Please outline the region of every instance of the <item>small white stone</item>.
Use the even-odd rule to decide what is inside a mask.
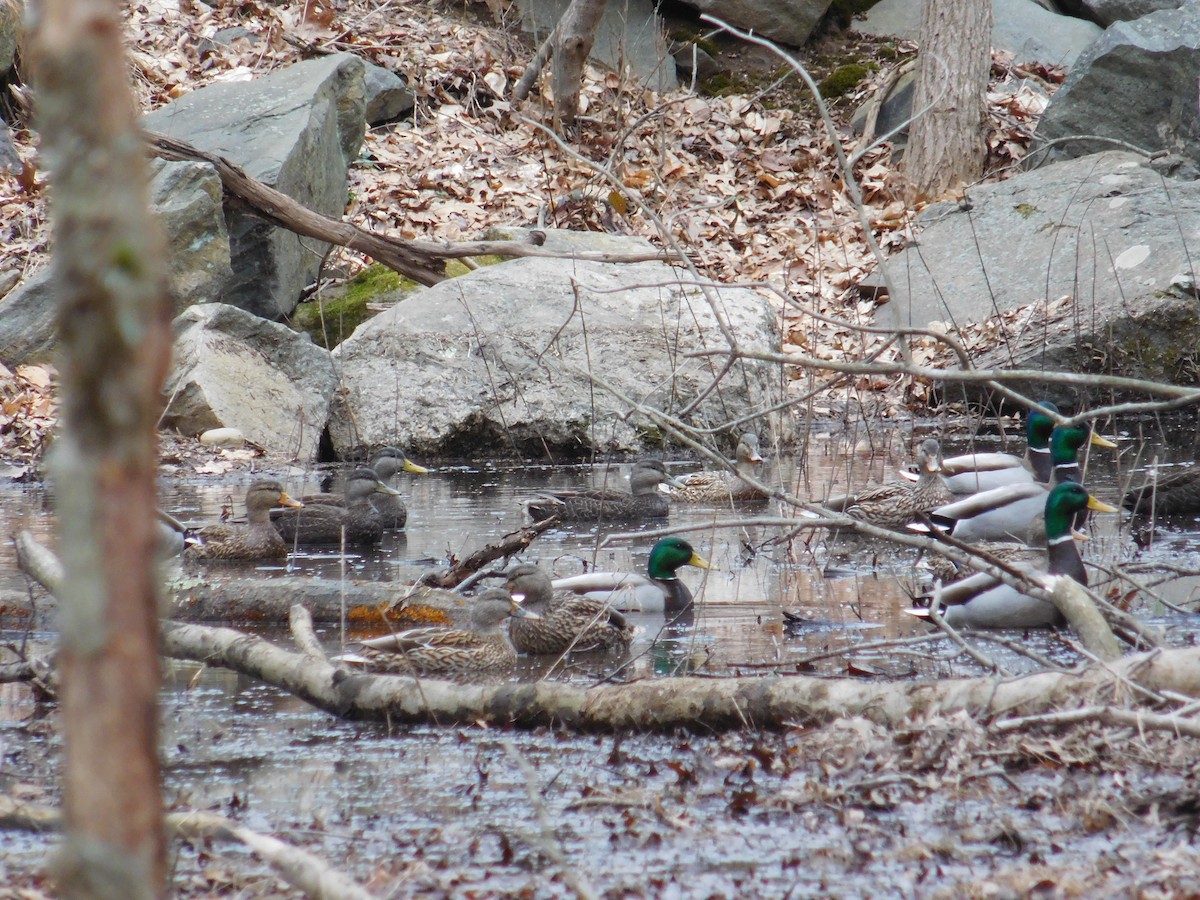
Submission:
[[[245,442],[245,437],[241,431],[235,428],[226,427],[207,430],[199,436],[200,443],[207,446],[228,448],[241,447]]]

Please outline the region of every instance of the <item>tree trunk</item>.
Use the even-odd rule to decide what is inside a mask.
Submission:
[[[904,157],[904,170],[910,186],[911,199],[934,198],[954,187],[980,179],[986,158],[986,92],[989,74],[992,18],[991,0],[925,0],[919,37],[920,53],[909,138]]]
[[[555,129],[561,134],[573,127],[579,112],[579,100],[584,67],[593,44],[600,21],[606,6],[606,0],[573,0],[556,27],[553,37],[552,88],[554,99]]]
[[[43,0],[32,48],[39,99],[38,121],[52,178],[56,242],[54,260],[61,341],[61,432],[52,451],[51,470],[55,480],[60,552],[64,566],[60,613],[63,730],[65,735],[63,794],[68,833],[57,863],[60,893],[74,897],[155,897],[164,893],[165,855],[157,747],[157,694],[159,686],[155,513],[156,423],[170,348],[165,242],[148,212],[147,168],[127,79],[118,5],[114,0]]]

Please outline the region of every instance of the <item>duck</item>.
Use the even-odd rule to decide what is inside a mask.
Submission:
[[[932,523],[958,540],[968,543],[984,541],[1015,541],[1037,546],[1044,544],[1045,538],[1043,513],[1047,494],[1054,484],[1079,481],[1081,474],[1078,458],[1078,450],[1088,442],[1105,447],[1116,447],[1112,442],[1090,432],[1084,425],[1057,426],[1052,433],[1050,443],[1052,467],[1051,486],[1039,483],[1011,484],[958,499],[933,510],[929,517]],[[913,523],[908,527],[920,531],[930,530],[926,523]]]
[[[409,460],[403,450],[389,445],[380,449],[372,458],[370,466],[382,482],[389,485],[392,479],[402,471],[412,474],[428,474],[429,470]],[[394,494],[376,493],[372,494],[369,502],[385,529],[403,529],[407,522],[407,509],[401,494],[398,492]]]
[[[544,493],[523,503],[526,513],[536,522],[555,516],[564,522],[587,522],[619,520],[637,520],[666,517],[669,513],[669,499],[659,488],[660,483],[682,487],[680,482],[669,475],[661,461],[639,461],[633,465],[630,475],[630,492],[605,489],[589,489]]]
[[[1156,476],[1150,475],[1142,486],[1131,490],[1122,498],[1122,506],[1137,515],[1156,515],[1165,516],[1186,515],[1200,513],[1200,466]]]
[[[941,445],[934,439],[925,439],[917,450],[917,467],[920,473],[917,482],[899,481],[868,487],[853,494],[830,498],[825,507],[877,526],[887,528],[903,528],[915,518],[956,499],[941,479]]]
[[[600,571],[552,580],[554,591],[570,591],[604,603],[616,610],[642,612],[677,612],[691,607],[693,602],[691,591],[678,577],[677,570],[688,565],[707,570],[711,566],[686,540],[672,536],[658,541],[651,550],[645,575],[630,573]]]
[[[374,672],[435,677],[450,677],[501,672],[511,667],[517,659],[516,650],[502,626],[508,618],[536,619],[537,615],[521,607],[515,597],[502,588],[493,588],[481,593],[474,601],[468,628],[427,627],[413,629],[361,642],[361,654],[348,654],[338,657],[339,661],[359,665]]]
[[[1052,471],[1049,443],[1060,410],[1053,402],[1043,400],[1029,411],[1026,420],[1026,451],[1023,456],[994,452],[965,454],[944,458],[942,472],[947,487],[955,495],[967,495],[1012,484],[1049,483]]]
[[[943,588],[937,594],[945,621],[953,627],[989,628],[1019,628],[1048,627],[1062,624],[1063,620],[1056,606],[1049,602],[1032,596],[982,571]],[[1045,567],[1018,563],[1015,567],[1032,576],[1066,576],[1086,586],[1088,577],[1075,541],[1083,536],[1075,531],[1072,523],[1078,514],[1088,509],[1099,512],[1117,512],[1116,508],[1093,497],[1078,482],[1062,482],[1051,489],[1045,498],[1043,518],[1047,541],[1047,563]],[[929,617],[928,608],[908,610],[916,616]]]
[[[509,623],[509,635],[518,653],[534,655],[560,655],[566,652],[611,651],[628,649],[634,631],[623,615],[603,602],[569,591],[555,592],[550,576],[535,564],[521,563],[506,571],[506,587],[514,597],[520,597],[524,609],[537,614],[538,618],[514,618]]]
[[[764,461],[759,451],[759,438],[754,432],[747,432],[741,435],[735,451],[736,473],[723,470],[715,472],[709,471],[688,474],[677,479],[683,486],[671,492],[670,501],[681,503],[721,503],[758,501],[767,499],[769,495],[748,483],[739,476],[755,476],[757,465]]]
[[[309,545],[340,544],[343,539],[347,545],[366,545],[378,543],[382,538],[384,527],[380,517],[368,503],[374,494],[395,495],[400,492],[381,481],[373,469],[361,467],[354,470],[346,480],[343,498],[325,494],[305,498],[303,510],[285,510],[273,518],[275,527],[285,542]]]
[[[270,511],[277,506],[299,509],[304,504],[291,498],[276,480],[257,480],[248,487],[245,503],[249,520],[245,525],[222,523],[205,526],[195,533],[195,542],[184,549],[184,558],[192,560],[270,560],[287,558],[289,547],[270,521]]]

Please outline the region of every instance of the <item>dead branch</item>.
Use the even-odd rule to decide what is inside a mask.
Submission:
[[[1200,697],[1200,648],[1154,651],[1073,673],[1041,673],[1002,682],[990,677],[923,683],[868,684],[852,679],[829,680],[809,677],[708,679],[689,677],[587,687],[558,683],[463,685],[399,676],[352,673],[231,629],[169,623],[163,629],[164,652],[171,657],[226,667],[279,687],[336,716],[392,722],[453,724],[479,722],[527,728],[562,725],[584,731],[667,730],[678,727],[711,729],[770,728],[796,722],[821,722],[858,715],[891,727],[918,716],[964,710],[981,717],[1018,713],[1028,715],[1094,701],[1097,696],[1128,696],[1127,677],[1154,691],[1174,691],[1187,697]]]
[[[547,251],[541,248],[544,236],[530,243],[518,241],[483,241],[464,243],[410,241],[365,230],[349,222],[323,215],[307,208],[290,197],[249,176],[238,166],[218,154],[203,150],[181,140],[154,132],[145,132],[144,137],[155,154],[165,159],[207,162],[215,168],[225,190],[257,216],[272,224],[298,234],[341,246],[361,253],[421,284],[432,285],[446,279],[441,260],[488,254],[513,257],[538,256],[589,259],[606,262],[639,262],[670,259],[672,255],[656,251],[642,253],[574,252],[570,253]]]
[[[560,523],[556,516],[523,527],[506,535],[498,542],[484,547],[445,570],[429,573],[422,578],[422,584],[440,588],[452,588],[458,586],[469,577],[497,559],[508,559],[524,551],[538,535]]]
[[[373,896],[348,876],[309,852],[247,828],[223,816],[201,811],[172,813],[166,817],[166,826],[175,837],[192,840],[236,841],[242,843],[268,864],[288,883],[314,898],[350,898],[354,900],[369,900]],[[0,796],[0,828],[41,833],[62,831],[62,817],[59,809],[23,802],[9,796]]]

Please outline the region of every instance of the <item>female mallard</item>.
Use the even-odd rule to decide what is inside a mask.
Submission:
[[[934,439],[926,439],[917,450],[917,466],[920,474],[916,483],[897,481],[866,488],[854,494],[831,498],[825,505],[833,511],[838,511],[867,523],[886,528],[901,528],[918,517],[955,499],[941,479],[941,455],[939,443]]]
[[[309,545],[340,544],[344,540],[347,545],[375,544],[381,540],[384,527],[379,515],[371,508],[369,501],[374,494],[392,495],[400,493],[381,481],[371,468],[360,467],[352,472],[346,481],[343,500],[339,503],[335,497],[324,495],[306,499],[302,510],[286,510],[275,518],[274,523],[285,542]]]
[[[247,525],[215,524],[204,527],[195,534],[196,543],[186,547],[184,558],[198,560],[266,560],[287,558],[288,546],[272,524],[270,518],[270,510],[276,506],[299,508],[303,505],[288,496],[277,480],[259,480],[250,485],[246,497]]]
[[[518,652],[533,655],[559,655],[569,651],[577,652],[623,650],[629,647],[633,631],[624,616],[603,602],[568,591],[555,593],[551,578],[535,564],[520,564],[508,570],[506,587],[515,596],[521,596],[524,609],[537,614],[538,619],[514,618],[509,624],[510,639]]]
[[[525,611],[505,589],[491,589],[480,594],[473,604],[469,627],[464,629],[431,627],[414,629],[364,641],[362,654],[344,656],[341,660],[362,664],[373,671],[434,677],[447,677],[503,671],[513,665],[517,653],[501,625],[510,617],[536,619],[536,614]]]
[[[617,610],[647,612],[674,612],[690,607],[693,600],[690,590],[677,576],[677,570],[686,564],[707,570],[710,564],[694,551],[688,542],[677,537],[667,537],[655,544],[650,553],[646,575],[614,572],[594,572],[555,580],[551,583],[555,590],[567,590],[604,603]]]
[[[403,451],[395,447],[384,447],[372,458],[371,467],[381,481],[387,484],[401,471],[413,474],[427,474],[429,470],[412,462],[408,459]],[[370,503],[385,529],[400,529],[405,527],[407,520],[407,508],[399,492],[392,494],[377,493],[371,495]]]
[[[1058,406],[1048,401],[1041,401],[1039,406],[1030,410],[1026,420],[1027,447],[1024,457],[1011,454],[990,452],[959,455],[943,459],[942,475],[949,490],[956,495],[971,494],[1011,484],[1049,483],[1051,477],[1052,467],[1049,446],[1049,441],[1056,423],[1052,415],[1058,415]]]
[[[1044,511],[1049,486],[1038,483],[1008,485],[965,497],[935,509],[930,517],[933,523],[955,538],[968,543],[983,541],[1019,541],[1038,547],[1046,541]],[[1078,482],[1080,478],[1078,450],[1089,441],[1100,446],[1116,447],[1102,437],[1092,435],[1087,427],[1076,425],[1068,427],[1056,427],[1052,433],[1050,445],[1054,484],[1072,481]],[[927,530],[923,525],[913,525],[916,530]]]
[[[546,493],[525,502],[523,507],[535,522],[556,516],[563,522],[587,522],[667,517],[669,510],[669,498],[659,490],[660,483],[679,486],[679,482],[667,474],[664,464],[659,461],[640,461],[633,465],[630,476],[631,492],[602,489],[581,490]]]
[[[672,501],[683,503],[722,503],[766,500],[769,495],[748,483],[741,476],[755,477],[758,464],[763,462],[759,449],[759,442],[756,434],[748,432],[741,436],[735,452],[736,464],[736,473],[727,471],[694,473],[678,478],[684,487],[673,491],[670,496]]]
[[[1135,514],[1169,516],[1194,514],[1200,512],[1200,466],[1159,476],[1152,476],[1140,487],[1129,491],[1123,498],[1122,505]]]
[[[978,573],[937,591],[937,598],[943,608],[942,617],[953,627],[995,628],[1021,628],[1060,625],[1063,618],[1054,604],[1031,596],[986,573]],[[1068,576],[1083,585],[1087,584],[1086,571],[1075,543],[1076,537],[1072,524],[1077,515],[1087,509],[1103,512],[1117,512],[1115,508],[1090,496],[1083,486],[1075,482],[1064,482],[1051,489],[1044,502],[1044,525],[1047,537],[1048,568],[1016,566],[1032,576]],[[909,611],[918,616],[928,616],[928,609]]]

